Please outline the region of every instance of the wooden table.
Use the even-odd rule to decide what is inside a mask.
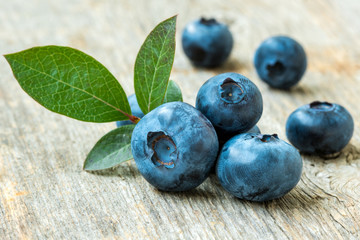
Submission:
[[[106,66],[118,79],[128,94],[133,93],[133,68],[137,52],[147,35],[158,22],[178,13],[177,46],[174,66],[171,77],[181,86],[185,102],[194,104],[197,91],[208,78],[222,72],[233,71],[246,75],[261,89],[264,101],[264,113],[258,125],[264,133],[276,133],[285,140],[285,123],[288,115],[297,107],[315,100],[325,100],[338,103],[348,108],[355,120],[355,133],[350,143],[336,159],[326,160],[316,157],[304,156],[304,171],[300,182],[289,194],[278,200],[262,203],[253,203],[236,199],[222,189],[214,175],[197,189],[182,193],[167,193],[157,191],[142,178],[132,160],[114,170],[98,174],[91,174],[81,170],[86,155],[100,137],[115,127],[115,123],[98,124],[82,122],[52,113],[35,102],[20,88],[4,58],[0,58],[0,239],[175,239],[360,239],[360,108],[359,104],[360,80],[360,2],[356,0],[272,1],[209,0],[194,1],[186,0],[164,1],[67,0],[59,1],[37,0],[0,1],[0,53],[4,54],[19,51],[33,46],[54,44],[75,47],[93,56]],[[306,50],[308,58],[308,69],[301,83],[290,92],[271,89],[258,78],[252,63],[255,48],[266,38],[276,34],[287,34],[298,40]],[[187,60],[181,48],[181,32],[186,23],[201,16],[214,17],[228,24],[234,36],[235,44],[230,60],[222,67],[213,70],[195,69]]]

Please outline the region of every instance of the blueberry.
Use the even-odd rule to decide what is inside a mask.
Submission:
[[[208,19],[202,18],[188,24],[183,31],[182,36],[182,43],[183,49],[186,55],[195,66],[200,67],[204,67],[209,68],[216,67],[222,64],[229,56],[233,46],[233,39],[231,33],[226,25],[218,22],[214,19]]]
[[[218,128],[215,128],[218,137],[219,143],[219,149],[221,149],[224,144],[230,139],[233,137],[242,133],[245,133],[240,131],[231,132],[227,132],[222,130]],[[261,132],[259,128],[255,124],[255,126],[246,132],[247,133],[256,133],[260,134]],[[215,165],[211,171],[211,173],[215,173]]]
[[[144,115],[139,106],[137,101],[136,96],[137,95],[133,94],[129,96],[128,99],[130,106],[132,114],[133,115],[137,117],[142,118]],[[117,127],[119,127],[125,125],[134,124],[129,120],[126,120],[122,121],[117,121],[116,123]]]
[[[322,155],[323,156],[340,152],[348,143],[353,135],[354,127],[353,119],[349,112],[343,107],[337,104],[332,103],[315,101],[309,104],[302,106],[297,109],[288,117],[286,125],[286,132],[288,140],[297,148],[302,152],[310,154]]]
[[[263,42],[261,44],[256,51],[254,59],[255,68],[260,78],[272,87],[282,89],[288,89],[298,83],[306,70],[307,62],[305,51],[301,45],[292,38],[285,36],[276,36],[267,39]]]
[[[136,126],[133,132],[131,142],[132,153],[139,171],[147,181],[159,190],[168,191],[183,191],[193,189],[202,183],[208,176],[215,163],[218,150],[218,141],[216,133],[209,120],[200,112],[188,104],[181,102],[170,102],[162,105],[156,108],[144,116]]]
[[[300,179],[302,171],[302,160],[298,151],[292,146],[284,141],[279,139],[276,134],[272,135],[265,135],[253,133],[244,133],[231,138],[223,147],[219,155],[216,167],[216,173],[222,186],[230,193],[239,198],[252,201],[265,201],[275,199],[283,196],[296,186]]]
[[[224,73],[213,77],[204,83],[197,94],[196,103],[196,108],[199,110],[211,121],[215,128],[219,129],[226,132],[245,132],[251,129],[258,121],[262,115],[263,105],[261,94],[256,85],[247,78],[242,75],[235,73]]]

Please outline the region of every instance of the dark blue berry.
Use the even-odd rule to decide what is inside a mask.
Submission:
[[[255,67],[258,74],[261,79],[272,87],[283,89],[288,89],[298,83],[306,70],[307,62],[305,51],[301,45],[292,38],[285,36],[277,36],[266,39],[264,42],[263,41],[256,51],[254,61]]]
[[[200,112],[188,104],[181,102],[170,102],[162,105],[153,110],[142,118],[136,126],[132,135],[131,145],[133,157],[140,172],[148,182],[158,189],[166,191],[183,191],[193,189],[202,183],[208,176],[215,163],[218,150],[218,141],[216,133],[209,120]]]
[[[216,168],[216,173],[222,186],[230,193],[239,198],[252,201],[265,201],[275,199],[283,196],[296,186],[300,179],[302,171],[302,160],[300,154],[294,147],[278,138],[276,134],[272,135],[266,135],[251,133],[243,133],[232,138],[223,146],[218,158]]]
[[[137,95],[133,94],[129,96],[128,99],[130,106],[132,114],[133,115],[137,117],[142,118],[144,115],[139,106],[137,101],[136,96]],[[122,121],[117,121],[116,123],[117,127],[119,127],[125,125],[134,124],[129,120],[126,120]]]
[[[202,67],[212,68],[221,65],[228,57],[232,49],[233,44],[233,40],[232,35],[229,30],[227,26],[223,24],[218,22],[214,19],[208,19],[202,18],[188,24],[183,31],[182,36],[182,43],[183,49],[186,55],[195,66]]]
[[[197,95],[196,102],[196,108],[202,112],[212,123],[216,129],[219,129],[225,132],[245,132],[251,129],[258,121],[262,115],[263,105],[261,94],[256,85],[247,78],[242,75],[235,73],[224,73],[213,77],[203,84]]]
[[[286,131],[287,137],[292,144],[302,152],[310,154],[314,154],[326,156],[326,155],[338,153],[347,145],[353,135],[354,127],[353,119],[349,112],[343,107],[337,104],[332,103],[315,101],[309,104],[302,106],[297,109],[288,117],[286,125]]]

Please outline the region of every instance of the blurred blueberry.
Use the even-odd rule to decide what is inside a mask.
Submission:
[[[162,105],[153,110],[142,118],[136,126],[133,132],[131,143],[132,153],[139,171],[148,182],[158,189],[166,191],[183,191],[193,189],[202,183],[208,176],[215,163],[218,151],[218,141],[216,133],[209,120],[200,112],[188,104],[181,102],[170,102]]]
[[[353,119],[349,112],[343,107],[337,104],[332,103],[316,101],[309,104],[302,106],[297,109],[288,117],[286,125],[286,131],[287,137],[292,144],[302,152],[310,154],[315,154],[324,156],[340,152],[348,143],[353,135],[354,127]]]
[[[201,18],[201,19],[191,22],[187,25],[183,31],[182,36],[182,43],[183,49],[186,55],[195,66],[202,67],[212,68],[221,65],[228,57],[232,49],[233,43],[233,39],[231,33],[226,25],[218,22],[214,19],[209,19]]]
[[[139,106],[137,101],[136,96],[137,95],[133,94],[129,96],[128,99],[130,106],[132,114],[133,115],[137,117],[142,118],[144,115]],[[122,121],[117,121],[116,123],[117,127],[119,127],[125,125],[134,124],[129,120],[126,120]]]
[[[288,89],[298,83],[306,70],[307,62],[305,51],[301,45],[292,38],[285,36],[274,36],[276,37],[271,37],[262,42],[256,51],[254,59],[255,68],[260,78],[272,87],[283,89]]]
[[[224,73],[213,77],[204,83],[197,94],[196,103],[196,108],[204,114],[212,123],[215,128],[227,132],[245,132],[251,129],[259,120],[262,114],[263,106],[262,97],[260,92],[254,83],[244,76],[237,73]]]
[[[300,179],[302,171],[302,160],[300,154],[294,147],[278,138],[276,134],[272,135],[265,135],[253,133],[243,133],[232,138],[223,146],[218,158],[216,168],[216,173],[222,186],[230,193],[239,198],[252,201],[265,201],[275,199],[283,196],[296,186]]]

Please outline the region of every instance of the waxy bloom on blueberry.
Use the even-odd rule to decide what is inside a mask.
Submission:
[[[265,201],[275,199],[283,196],[296,186],[300,179],[303,165],[301,157],[298,151],[291,145],[279,139],[276,134],[270,135],[265,135],[253,133],[244,133],[231,138],[223,147],[219,154],[216,167],[216,172],[221,184],[228,192],[241,199],[253,201]]]
[[[147,181],[155,187],[161,190],[168,191],[183,191],[193,189],[202,183],[208,176],[215,163],[219,146],[218,139],[215,130],[210,122],[203,114],[193,107],[186,103],[180,102],[170,102],[162,105],[153,110],[142,118],[136,126],[133,132],[131,143],[132,153],[138,169]]]
[[[343,106],[333,103],[316,101],[309,104],[302,106],[297,109],[288,117],[286,125],[286,131],[287,137],[292,144],[302,152],[310,154],[316,154],[324,156],[340,152],[349,142],[353,134],[354,128],[354,122],[350,113]]]
[[[230,135],[234,133],[245,132],[253,128],[262,115],[263,107],[262,95],[256,85],[243,75],[236,73],[224,73],[211,78],[204,83],[197,94],[196,103],[196,108],[200,111],[211,121],[215,128],[220,130],[227,135]]]

